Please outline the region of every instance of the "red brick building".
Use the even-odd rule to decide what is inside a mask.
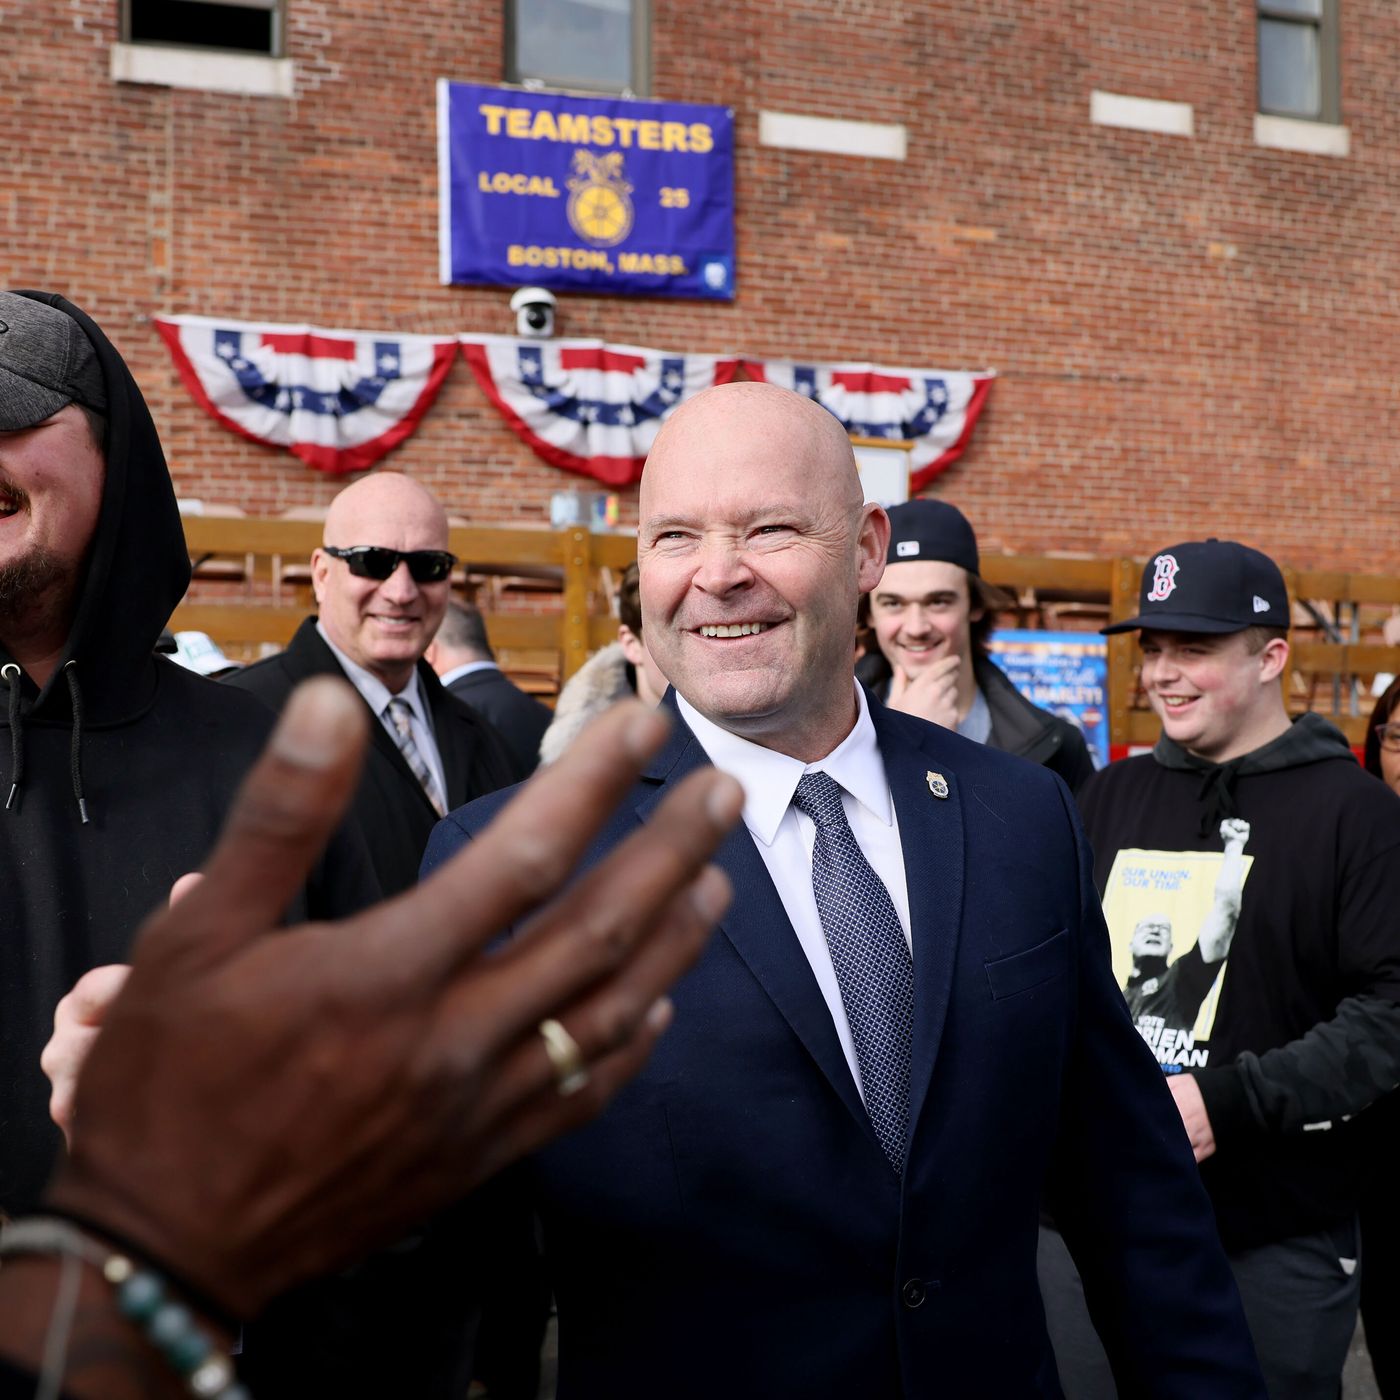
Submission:
[[[652,0],[639,31],[644,92],[659,100],[729,104],[736,118],[737,299],[727,303],[562,294],[560,333],[682,350],[1000,372],[969,451],[935,486],[970,512],[989,548],[1125,553],[1204,532],[1243,537],[1300,566],[1400,572],[1400,334],[1400,110],[1391,98],[1400,61],[1400,9],[1388,0],[1148,4],[1145,0],[946,0],[943,4],[716,0],[704,6]],[[250,6],[270,27],[269,57],[240,60],[262,95],[233,94],[218,53],[120,42],[161,31],[172,12],[208,10],[214,34],[230,7],[127,0],[21,0],[0,10],[6,64],[0,102],[7,157],[0,181],[0,281],[63,290],[107,328],[146,390],[182,493],[266,512],[327,501],[340,483],[216,425],[183,389],[149,319],[160,312],[417,332],[511,333],[510,287],[445,287],[438,282],[435,79],[504,83],[513,4],[270,0]],[[543,522],[551,492],[577,481],[530,454],[459,364],[417,433],[385,463],[418,476],[475,523]],[[818,145],[903,144],[903,159],[763,144],[764,113],[876,126],[776,123]],[[1264,100],[1302,119],[1260,114],[1259,44],[1286,63]]]

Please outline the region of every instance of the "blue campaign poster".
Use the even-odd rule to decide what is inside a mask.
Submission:
[[[440,276],[444,283],[534,284],[553,289],[733,300],[734,294],[733,119],[727,107],[586,97],[438,81]]]
[[[1096,768],[1105,766],[1109,760],[1107,688],[1107,639],[1095,633],[1008,629],[995,632],[989,644],[993,659],[1023,695],[1033,703],[1075,724],[1083,732]]]

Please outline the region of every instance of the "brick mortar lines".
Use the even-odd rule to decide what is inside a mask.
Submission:
[[[1072,9],[955,0],[931,23],[928,6],[720,1],[701,10],[656,0],[653,92],[663,99],[730,103],[737,111],[738,300],[731,306],[573,295],[562,297],[561,332],[674,349],[1003,371],[971,449],[936,488],[969,509],[990,547],[1119,551],[1205,531],[1241,535],[1302,565],[1400,572],[1393,462],[1400,346],[1392,330],[1400,303],[1400,118],[1386,96],[1400,50],[1400,15],[1384,0],[1351,0],[1344,10],[1344,95],[1354,155],[1339,161],[1253,147],[1253,25],[1196,0],[1168,27],[1143,0],[1084,0]],[[63,289],[109,329],[148,394],[182,494],[234,500],[258,512],[327,502],[341,484],[226,432],[201,412],[179,383],[148,318],[164,310],[408,331],[509,332],[508,289],[438,286],[433,80],[501,81],[499,13],[434,5],[292,2],[288,34],[299,82],[292,102],[112,85],[106,74],[116,6],[73,0],[50,22],[41,6],[7,10],[13,58],[0,116],[19,137],[1,207],[6,283]],[[544,465],[512,436],[459,363],[418,433],[385,464],[421,476],[458,512],[483,523],[542,522],[552,490],[589,483]],[[902,164],[759,149],[760,108],[908,124],[911,158]],[[1089,126],[1091,88],[1194,103],[1198,136],[1187,140]]]

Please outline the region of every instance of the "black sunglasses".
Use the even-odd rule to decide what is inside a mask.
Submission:
[[[346,562],[351,575],[381,581],[389,579],[401,561],[405,562],[414,581],[418,583],[436,583],[446,580],[457,561],[456,556],[445,550],[399,551],[382,547],[361,545],[349,547],[322,546],[325,553]]]

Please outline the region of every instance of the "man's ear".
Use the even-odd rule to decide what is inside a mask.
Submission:
[[[1279,679],[1286,670],[1291,653],[1291,647],[1285,638],[1273,638],[1265,646],[1259,656],[1261,684],[1267,684]]]
[[[642,667],[645,663],[645,654],[639,637],[625,624],[619,624],[618,631],[618,640],[626,660],[635,667]]]
[[[891,529],[889,517],[881,506],[867,502],[863,507],[857,530],[859,592],[867,594],[878,585],[884,572]]]
[[[973,576],[963,569],[964,584],[967,594],[969,607],[968,618],[970,623],[980,622],[986,614],[987,608],[981,600],[980,590],[973,580]]]
[[[318,546],[313,552],[310,560],[311,578],[314,596],[319,605],[324,599],[325,582],[332,558]]]

